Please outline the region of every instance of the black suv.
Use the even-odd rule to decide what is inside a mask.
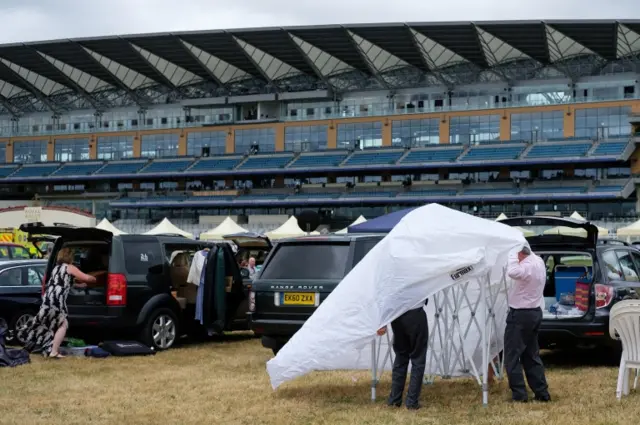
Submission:
[[[634,246],[612,239],[598,240],[598,228],[591,223],[554,217],[532,216],[501,220],[501,223],[534,231],[535,235],[526,238],[535,253],[543,258],[547,265],[547,282],[544,292],[546,306],[539,336],[541,348],[570,347],[580,346],[619,349],[619,342],[609,337],[609,315],[611,307],[619,300],[640,298],[640,251]],[[560,232],[555,231],[549,232],[550,227],[567,229]]]
[[[79,228],[33,224],[22,226],[21,230],[34,234],[57,236],[46,270],[46,275],[50,275],[57,254],[62,247],[70,247],[74,249],[75,263],[84,273],[107,272],[105,277],[86,289],[71,289],[68,300],[70,331],[77,335],[90,339],[107,334],[128,334],[157,350],[169,349],[180,336],[186,333],[202,334],[204,329],[213,325],[205,323],[204,327],[195,321],[195,303],[197,288],[186,283],[193,256],[200,250],[213,248],[217,244],[169,235],[123,235],[115,236],[109,232],[94,228]],[[244,287],[243,276],[236,262],[230,244],[222,243],[217,245],[224,250],[226,283],[230,286],[225,300],[227,315],[224,326],[225,330],[249,329],[246,314],[246,292]],[[203,306],[203,317],[208,318],[214,306],[205,302]]]
[[[329,235],[325,236],[309,236],[279,241],[268,256],[260,273],[253,282],[253,286],[249,294],[249,320],[251,328],[255,334],[262,337],[262,345],[277,353],[313,313],[351,269],[382,239],[385,235]]]

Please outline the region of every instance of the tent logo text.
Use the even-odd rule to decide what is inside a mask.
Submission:
[[[450,274],[451,279],[455,281],[458,280],[464,276],[472,271],[473,271],[473,266],[470,265],[465,267],[461,268]]]

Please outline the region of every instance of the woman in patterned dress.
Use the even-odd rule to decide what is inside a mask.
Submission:
[[[68,326],[67,317],[68,313],[67,304],[67,298],[72,285],[77,288],[86,288],[88,284],[95,284],[96,278],[82,272],[73,264],[74,254],[70,248],[62,248],[57,256],[55,265],[46,283],[41,307],[37,315],[29,322],[27,326],[18,331],[20,339],[25,342],[25,348],[30,351],[36,348],[40,348],[45,356],[52,358],[64,358],[58,351],[66,333]]]

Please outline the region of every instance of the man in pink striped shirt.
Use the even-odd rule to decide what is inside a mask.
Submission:
[[[512,393],[513,401],[524,402],[528,401],[528,395],[523,374],[523,369],[528,383],[535,395],[535,400],[543,402],[550,401],[550,397],[543,364],[539,353],[538,334],[542,319],[542,307],[544,303],[543,293],[546,282],[547,274],[546,266],[543,260],[532,252],[529,247],[525,246],[515,255],[510,258],[507,272],[508,276],[514,280],[514,284],[508,295],[509,309],[506,324],[504,348],[505,362],[505,367]]]

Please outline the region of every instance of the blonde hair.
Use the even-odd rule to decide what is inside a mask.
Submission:
[[[61,249],[58,253],[56,257],[56,262],[58,265],[65,264],[72,264],[73,262],[74,257],[74,253],[72,249],[67,247]]]

